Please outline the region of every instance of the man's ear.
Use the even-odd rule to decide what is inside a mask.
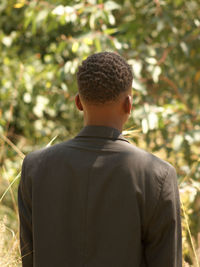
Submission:
[[[130,114],[132,109],[132,99],[131,95],[127,95],[124,102],[124,109],[125,113],[126,113]]]
[[[77,93],[75,97],[75,101],[76,107],[79,109],[77,110],[83,111],[83,107],[80,99],[79,93]]]

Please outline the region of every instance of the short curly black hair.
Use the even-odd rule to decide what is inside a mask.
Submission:
[[[79,66],[77,74],[77,79],[79,92],[81,97],[88,102],[98,104],[98,103],[103,104],[111,101],[115,101],[120,94],[120,93],[125,91],[131,88],[133,76],[131,67],[127,63],[124,58],[117,54],[112,52],[100,52],[89,56],[87,59],[83,61],[81,66]]]

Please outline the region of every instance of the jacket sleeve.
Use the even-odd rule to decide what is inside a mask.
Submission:
[[[181,226],[180,207],[180,203],[176,171],[171,165],[165,178],[162,186],[157,204],[152,217],[149,223],[147,233],[145,238],[144,251],[146,266],[151,267],[182,267],[182,239]]]
[[[20,234],[20,245],[22,260],[22,266],[25,267],[32,267],[33,265],[33,250],[32,229],[32,213],[31,192],[31,182],[27,179],[29,178],[26,174],[25,170],[27,157],[26,156],[23,162],[22,167],[21,177],[18,188],[18,207],[20,223],[20,228],[19,226]]]

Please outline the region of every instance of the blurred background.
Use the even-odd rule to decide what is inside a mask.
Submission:
[[[35,0],[0,0],[0,7],[0,191],[0,266],[20,266],[19,241],[17,203],[17,190],[23,157],[31,151],[66,140],[76,135],[83,125],[82,116],[76,109],[74,103],[74,97],[77,91],[76,76],[77,68],[81,61],[92,53],[103,51],[116,51],[127,59],[133,70],[134,77],[133,84],[133,110],[129,121],[126,125],[124,133],[132,143],[170,162],[177,170],[182,206],[183,244],[183,252],[184,266],[199,266],[200,256],[200,0],[187,1],[183,0],[119,0],[115,1],[91,0],[86,1],[54,0],[45,1]]]

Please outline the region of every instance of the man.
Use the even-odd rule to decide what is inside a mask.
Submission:
[[[22,168],[22,175],[19,186],[18,197],[20,221],[20,234],[22,259],[24,267],[142,267],[182,267],[180,207],[176,173],[175,169],[168,163],[130,144],[121,134],[123,126],[127,120],[131,111],[132,101],[132,75],[131,68],[122,57],[114,53],[104,52],[89,56],[79,68],[77,75],[79,93],[75,99],[77,108],[84,113],[84,122],[85,126],[79,134],[73,139],[30,153],[25,157]]]

